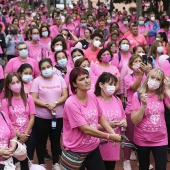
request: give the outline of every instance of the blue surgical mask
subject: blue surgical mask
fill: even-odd
[[[44,70],[42,70],[42,75],[45,77],[49,77],[53,74],[53,70],[52,67],[50,68],[48,68]]]
[[[42,31],[42,36],[47,37],[48,37],[48,31],[44,31],[43,33]]]
[[[85,28],[87,25],[87,23],[82,23],[81,26],[83,28]]]
[[[33,76],[31,75],[25,75],[25,73],[22,77],[22,80],[27,83],[31,81],[33,78]]]
[[[107,23],[111,23],[111,20],[107,20]]]
[[[32,40],[37,41],[39,40],[39,35],[33,35],[32,38]]]
[[[124,21],[123,23],[124,25],[128,25],[128,21]]]
[[[121,46],[121,50],[125,52],[127,52],[129,49],[129,45],[127,44],[122,44]]]
[[[24,49],[21,51],[19,51],[19,56],[23,58],[27,57],[28,55],[28,49]]]
[[[139,25],[144,25],[144,21],[139,21]]]
[[[65,59],[58,60],[57,62],[60,67],[62,67],[62,68],[67,66],[68,61],[65,57]]]
[[[83,68],[86,69],[90,75],[91,70],[91,69],[92,68],[88,67]]]
[[[74,64],[78,59],[84,57],[82,56],[78,56],[74,58],[73,59]]]

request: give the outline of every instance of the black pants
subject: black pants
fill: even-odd
[[[150,152],[152,151],[155,162],[155,170],[166,170],[167,158],[167,145],[163,146],[147,147],[140,146],[136,145],[137,149],[137,153],[139,162],[139,170],[147,170],[149,169],[150,161]]]
[[[47,119],[43,119],[35,117],[35,124],[36,142],[36,150],[39,163],[40,164],[44,164],[44,156],[46,152],[46,143],[49,136],[51,144],[51,149],[53,160],[53,164],[57,163],[59,158],[59,155],[61,155],[60,143],[60,139],[63,123],[63,122],[62,118],[57,119],[57,125],[55,130],[54,131],[51,127],[51,120]]]
[[[167,128],[168,136],[168,148],[170,148],[170,112],[169,110],[169,114],[165,114],[165,119]]]
[[[88,170],[106,170],[104,163],[101,156],[99,148],[97,148],[87,156],[82,165],[80,169],[81,170],[85,170],[85,166],[87,169]]]
[[[115,169],[116,161],[104,161],[104,162],[106,169],[107,170],[114,170]]]

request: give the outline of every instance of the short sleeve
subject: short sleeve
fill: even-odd
[[[63,88],[67,88],[66,82],[65,82],[64,78],[59,76],[61,82],[61,86],[62,90]]]
[[[30,112],[30,115],[35,115],[36,113],[35,104],[32,96],[28,94],[28,104]]]
[[[0,79],[4,79],[4,74],[2,66],[0,64]]]
[[[5,68],[5,73],[9,73],[13,72],[12,67],[13,69],[12,65],[12,61],[14,60],[9,60]]]
[[[67,100],[64,107],[64,112],[63,117],[64,119],[64,114],[66,114],[68,118],[70,125],[72,129],[78,127],[85,125],[87,125],[87,123],[82,112],[79,104],[77,103],[79,102],[73,102],[69,99],[70,100]]]
[[[37,77],[36,79],[34,79],[32,83],[30,92],[33,92],[38,93],[39,91],[39,85],[37,81]]]
[[[130,87],[134,84],[133,80],[132,75],[129,74],[125,76],[124,80],[125,88],[126,90],[130,89]]]
[[[16,135],[15,131],[14,130],[13,126],[10,120],[8,115],[4,112],[2,112],[5,118],[5,119],[7,122],[10,132],[10,137],[11,139],[15,137]]]
[[[132,111],[136,111],[140,109],[140,102],[138,98],[137,92],[135,93],[134,94],[132,98],[132,102],[131,109]]]
[[[3,99],[2,102],[1,110],[7,114],[9,116],[10,116],[9,113],[8,104],[8,100],[7,99]]]
[[[118,53],[116,53],[113,57],[112,62],[111,60],[111,65],[115,66],[117,69],[119,65]]]

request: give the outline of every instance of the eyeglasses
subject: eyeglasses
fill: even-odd
[[[27,48],[20,48],[22,49],[18,49],[18,51],[27,50]]]

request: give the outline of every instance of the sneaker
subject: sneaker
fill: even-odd
[[[52,166],[52,170],[61,170],[61,169],[58,163],[56,163],[56,164]]]
[[[153,165],[151,163],[149,166],[149,170],[153,169]],[[137,163],[137,166],[139,166],[139,163]]]
[[[47,160],[52,160],[52,158],[48,153],[48,151],[46,151],[44,158],[44,160],[49,161]]]
[[[130,160],[134,161],[138,160],[137,159],[135,151],[131,151]]]
[[[123,164],[123,170],[132,170],[131,167],[130,160],[125,160]]]

